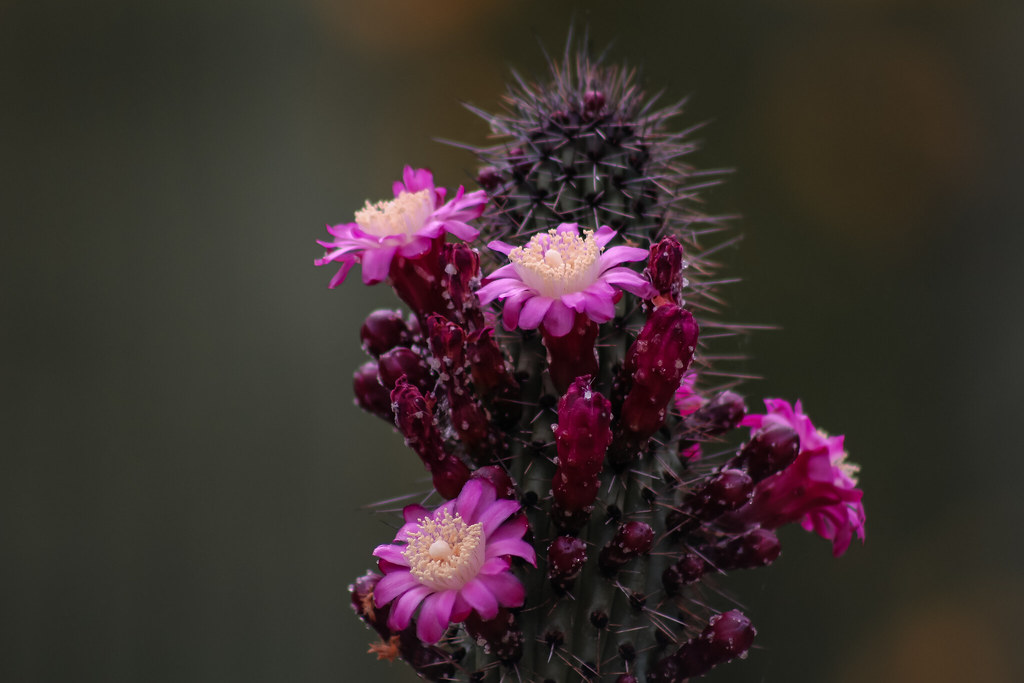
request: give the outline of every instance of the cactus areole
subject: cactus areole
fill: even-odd
[[[378,658],[402,659],[426,680],[561,683],[581,681],[672,683],[698,677],[748,652],[756,634],[751,620],[720,595],[724,573],[768,566],[781,554],[776,528],[794,522],[830,541],[837,557],[864,534],[865,518],[855,466],[847,462],[843,438],[816,430],[800,403],[768,398],[765,413],[752,412],[738,391],[740,379],[712,348],[746,333],[742,325],[721,323],[718,266],[708,255],[730,239],[729,227],[697,210],[696,189],[716,180],[685,163],[694,143],[670,126],[680,107],[656,108],[637,86],[634,72],[567,51],[548,79],[516,82],[499,113],[481,112],[497,139],[477,151],[479,189],[458,188],[450,198],[428,170],[405,167],[391,198],[365,204],[350,223],[329,225],[320,264],[337,268],[328,286],[337,287],[356,264],[366,285],[389,284],[406,309],[374,311],[362,326],[360,340],[370,359],[354,372],[355,404],[394,425],[433,486],[422,505],[406,506],[396,534],[374,550],[377,566],[350,586],[353,609],[379,639],[369,645]]]

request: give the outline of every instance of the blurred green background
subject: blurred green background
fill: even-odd
[[[795,528],[783,533],[785,553],[775,566],[728,582],[761,632],[750,658],[711,674],[714,682],[1023,681],[1024,565],[1020,386],[1024,380],[1023,40],[1024,4],[970,0],[695,0],[684,2],[237,2],[66,3],[0,1],[0,205],[3,228],[0,444],[0,679],[7,681],[412,681],[409,670],[364,654],[370,637],[347,607],[346,583],[370,566],[370,549],[391,538],[389,526],[362,506],[422,487],[423,471],[390,428],[353,407],[349,377],[362,358],[356,330],[368,311],[394,302],[385,287],[326,289],[331,272],[311,266],[325,222],[346,222],[364,199],[385,197],[403,164],[429,165],[449,188],[471,178],[476,164],[468,154],[432,141],[433,136],[482,143],[487,131],[459,102],[496,108],[511,65],[530,76],[544,73],[540,44],[558,52],[571,22],[589,26],[595,45],[642,69],[643,83],[673,100],[692,94],[683,125],[707,121],[695,165],[736,169],[727,184],[706,194],[708,209],[740,215],[744,242],[725,259],[744,282],[728,290],[734,320],[782,326],[749,339],[745,369],[768,378],[745,386],[748,397],[802,398],[817,423],[846,434],[852,459],[862,464],[869,542],[834,562],[827,543]]]

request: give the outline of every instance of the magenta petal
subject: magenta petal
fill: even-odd
[[[473,241],[480,235],[478,230],[461,221],[449,219],[443,222],[444,228],[447,232],[464,241],[469,242]]]
[[[544,327],[546,331],[554,337],[560,337],[564,336],[570,332],[575,321],[575,312],[566,306],[560,301],[556,301],[548,310],[544,320]]]
[[[517,328],[519,320],[519,315],[525,301],[534,296],[532,292],[528,290],[524,290],[510,297],[505,301],[502,313],[502,322],[506,330],[511,331]]]
[[[471,614],[473,607],[457,592],[450,619],[452,623],[456,623],[464,621]]]
[[[496,542],[512,538],[521,539],[525,534],[529,526],[529,523],[525,515],[520,515],[508,520],[503,524],[490,535],[488,537],[488,543],[492,542]]]
[[[366,249],[362,255],[362,279],[366,285],[375,284],[384,280],[387,276],[395,251],[395,247],[386,247],[377,249]]]
[[[448,627],[456,595],[456,591],[448,590],[428,596],[423,602],[417,622],[417,635],[424,643],[433,644],[439,641]]]
[[[563,233],[567,232],[579,235],[579,227],[577,223],[563,223],[556,227],[556,233]]]
[[[406,191],[414,193],[424,189],[434,189],[433,177],[431,172],[425,169],[414,169],[410,166],[406,166],[403,170],[403,179]]]
[[[493,593],[477,578],[468,582],[459,592],[460,597],[464,598],[477,612],[483,620],[489,620],[495,617],[498,611],[498,602]]]
[[[601,226],[595,233],[594,238],[598,246],[602,248],[606,246],[616,234],[615,230],[608,226]]]
[[[534,296],[525,302],[520,313],[518,326],[522,329],[536,329],[544,319],[549,310],[555,302],[551,298],[539,296]]]
[[[582,292],[571,292],[560,297],[561,302],[567,307],[579,312],[584,312],[586,298]]]
[[[373,552],[373,556],[383,559],[395,565],[408,567],[409,564],[404,554],[404,548],[395,545],[385,544],[377,547]]]
[[[533,546],[520,539],[509,539],[492,543],[488,541],[486,551],[488,555],[500,556],[501,555],[511,555],[522,558],[535,566],[536,562],[536,555]]]
[[[418,521],[430,513],[423,505],[413,504],[404,507],[402,512],[405,523]]]
[[[328,287],[332,289],[336,287],[344,281],[349,271],[353,266],[356,260],[354,257],[342,260],[340,260],[341,266],[335,275],[330,281]]]
[[[413,613],[427,595],[433,590],[426,586],[418,586],[401,595],[396,602],[392,605],[388,619],[387,624],[392,630],[403,630],[408,626]]]
[[[501,241],[496,240],[491,242],[486,246],[491,249],[500,253],[507,256],[515,247],[514,246]]]
[[[593,294],[588,291],[584,291],[585,303],[585,309],[588,316],[594,321],[600,323],[606,322],[614,317],[615,313],[615,308],[614,301],[607,297]]]
[[[467,524],[474,524],[482,512],[492,504],[496,498],[496,493],[493,485],[486,481],[478,479],[472,479],[464,485],[462,492],[458,497],[457,510]]]
[[[502,556],[495,556],[486,560],[477,574],[485,574],[490,575],[497,574],[508,571],[510,564],[509,560]]]
[[[484,584],[493,594],[501,605],[507,607],[516,607],[522,605],[525,599],[525,590],[521,583],[511,573],[506,573],[491,575],[478,575],[478,580]]]
[[[636,247],[617,246],[604,251],[599,258],[598,262],[601,270],[603,271],[619,265],[624,262],[641,261],[647,259],[649,255],[649,250]]]
[[[477,522],[482,523],[485,537],[490,536],[507,518],[520,509],[519,503],[515,500],[499,499],[492,504],[477,518]]]
[[[389,573],[380,580],[374,589],[374,598],[375,604],[379,607],[386,605],[400,595],[421,585],[412,573],[408,571],[397,570]]]
[[[658,293],[656,289],[649,281],[639,274],[625,267],[614,268],[602,274],[601,278],[604,282],[615,285],[638,296],[645,298],[652,298]]]

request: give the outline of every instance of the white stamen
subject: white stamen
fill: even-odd
[[[523,282],[543,296],[557,298],[566,294],[582,291],[594,283],[600,274],[598,259],[603,250],[596,242],[593,231],[589,230],[584,231],[582,237],[577,233],[569,231],[561,232],[553,229],[545,233],[536,234],[526,245],[511,250],[509,258]]]
[[[420,531],[410,535],[404,555],[410,566],[410,570],[420,583],[438,591],[459,589],[476,576],[484,562],[486,544],[481,523],[467,525],[460,515],[446,511],[439,519],[424,518],[420,523]]]
[[[433,197],[429,188],[414,193],[404,192],[394,199],[382,201],[372,204],[368,201],[363,209],[356,212],[355,218],[361,229],[368,233],[378,237],[397,235],[414,236],[426,223],[433,211]]]

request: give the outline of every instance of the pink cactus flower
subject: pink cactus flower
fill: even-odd
[[[555,337],[562,337],[572,329],[577,313],[582,313],[597,323],[607,322],[615,316],[616,288],[625,290],[644,298],[651,298],[658,293],[650,282],[636,272],[619,264],[647,259],[649,253],[647,249],[624,246],[605,247],[617,233],[611,227],[603,226],[596,231],[584,230],[582,236],[576,223],[563,223],[554,229],[534,235],[523,247],[515,247],[500,241],[491,242],[488,247],[509,257],[510,263],[491,273],[487,283],[477,293],[482,303],[486,304],[496,299],[504,300],[503,323],[506,329],[534,329],[543,324],[545,331]]]
[[[438,643],[449,624],[464,621],[474,610],[484,621],[495,618],[500,607],[518,607],[524,603],[525,588],[510,571],[510,555],[522,558],[536,566],[535,550],[522,538],[529,526],[524,515],[513,516],[520,508],[517,501],[497,498],[493,485],[481,479],[470,479],[457,497],[431,512],[416,504],[404,509],[405,524],[397,533],[394,544],[379,545],[373,553],[385,575],[375,587],[374,599],[378,608],[393,602],[388,619],[388,627],[397,632],[406,628],[418,606],[417,635],[424,643]]]
[[[803,528],[833,542],[833,554],[838,557],[846,551],[855,533],[863,542],[865,535],[865,512],[861,500],[863,492],[856,488],[858,466],[847,462],[843,436],[830,437],[814,427],[809,417],[803,413],[800,400],[793,406],[783,399],[766,399],[767,415],[747,415],[741,424],[755,430],[775,424],[783,424],[796,430],[800,439],[800,451],[795,461],[780,472],[760,482],[755,490],[753,502],[738,513],[747,521],[758,521],[763,528],[775,528],[786,523],[799,520]]]
[[[371,203],[367,201],[364,208],[355,213],[355,222],[326,227],[334,240],[317,242],[328,250],[323,257],[313,262],[319,266],[334,262],[342,265],[328,285],[333,288],[340,284],[355,263],[362,263],[362,278],[365,284],[376,284],[386,278],[395,254],[412,259],[429,252],[433,242],[447,231],[463,241],[475,240],[479,231],[466,223],[482,215],[487,198],[483,190],[465,194],[461,185],[452,200],[445,203],[446,188],[435,188],[431,171],[405,166],[402,179],[393,184],[394,199]]]

